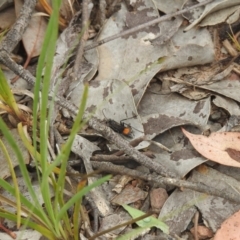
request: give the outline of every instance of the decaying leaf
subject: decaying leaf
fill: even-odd
[[[214,240],[219,240],[223,239],[228,240],[239,239],[240,231],[239,227],[240,221],[240,211],[237,212],[226,220],[227,221],[224,221],[220,228],[217,232],[214,238]]]
[[[210,98],[207,98],[200,101],[190,101],[182,97],[177,94],[173,93],[169,95],[160,95],[149,92],[146,92],[139,106],[139,113],[143,121],[145,133],[150,139],[161,133],[176,126],[190,125],[205,126],[207,122],[208,118],[210,114]]]
[[[218,11],[222,9],[225,9],[229,7],[237,5],[240,2],[237,0],[227,0],[229,1],[223,0],[219,0],[221,1],[214,1],[210,3],[204,7],[199,8],[195,9],[188,14],[188,19],[191,15],[191,20],[193,21],[185,30],[187,31],[193,27],[198,23],[205,17],[211,13]],[[187,5],[192,3],[188,2]]]
[[[36,13],[32,16],[28,27],[24,33],[22,39],[24,47],[28,56],[32,58],[40,55],[44,38],[47,26],[47,23],[43,16],[37,16]],[[21,8],[23,4],[21,1],[16,1],[15,6],[16,15],[19,16]]]
[[[201,135],[195,135],[188,132],[184,129],[182,129],[183,132],[188,138],[196,150],[205,157],[211,160],[221,164],[236,167],[240,167],[240,147],[239,143],[240,137],[240,133],[236,132],[224,132],[214,133],[212,134],[208,137]]]
[[[198,209],[203,217],[205,222],[210,229],[215,232],[225,220],[227,218],[239,210],[239,204],[229,201],[223,198],[209,195],[188,189],[184,189],[183,191],[176,189],[169,197],[162,208],[160,213],[159,218],[163,218],[165,223],[169,226],[169,231],[173,234],[180,234],[186,230],[190,223],[192,218]],[[191,175],[188,179],[188,181],[197,183],[201,183],[210,188],[208,189],[217,189],[221,193],[225,193],[230,195],[234,191],[239,192],[239,181],[230,176],[227,175],[205,165],[204,165],[194,170],[193,170]],[[227,239],[223,237],[222,239]]]

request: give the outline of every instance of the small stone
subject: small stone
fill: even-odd
[[[161,209],[168,197],[168,195],[165,189],[163,188],[156,188],[158,189],[153,189],[150,193],[150,200],[152,209],[155,213],[159,213]]]

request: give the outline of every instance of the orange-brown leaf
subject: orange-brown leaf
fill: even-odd
[[[240,211],[237,212],[222,223],[221,227],[217,232],[214,238],[214,240],[223,240],[221,239],[228,240],[239,239],[240,233],[240,227],[239,229],[240,221]]]
[[[185,135],[190,141],[195,149],[202,155],[207,158],[211,160],[219,163],[225,165],[237,167],[240,167],[240,133],[236,132],[224,132],[214,133],[212,134],[208,137],[201,135],[195,135],[188,132],[184,129],[182,129],[182,130]]]

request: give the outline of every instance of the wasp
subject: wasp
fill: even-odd
[[[133,137],[133,133],[131,125],[124,123],[123,121],[127,119],[124,119],[119,122],[121,123],[114,121],[116,120],[108,119],[107,119],[103,111],[102,112],[104,116],[107,121],[106,122],[109,127],[115,132],[119,133],[129,138],[132,138]]]
[[[120,133],[125,136],[131,138],[133,137],[132,127],[130,125],[123,122],[125,119],[120,121],[120,123],[116,122],[115,120],[109,119],[107,121],[107,125],[114,131],[118,133]]]

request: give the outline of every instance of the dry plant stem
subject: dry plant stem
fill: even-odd
[[[232,58],[228,64],[224,67],[224,70],[228,68],[240,55],[240,51],[236,56]]]
[[[177,12],[172,14],[166,15],[164,16],[149,22],[141,25],[132,29],[130,29],[121,33],[105,39],[90,45],[84,48],[85,51],[93,48],[100,45],[115,39],[135,32],[140,30],[144,28],[158,23],[169,19],[175,16],[180,15],[193,9],[206,4],[212,1],[213,0],[208,0],[201,3],[186,9]],[[8,43],[5,39],[0,46],[0,63],[1,63],[6,66],[10,69],[15,73],[20,76],[32,85],[34,85],[35,81],[35,78],[26,70],[21,66],[17,64],[13,61],[11,59],[7,53],[8,53],[9,48],[6,49],[2,47],[8,44]],[[37,2],[35,1],[37,0],[27,0],[29,1],[25,1],[24,7],[26,5],[32,6],[32,4]],[[19,30],[14,26],[18,27],[18,19],[17,21],[13,27],[12,26],[11,32],[16,32]],[[16,35],[21,36],[22,36],[22,32],[20,32]],[[7,39],[10,38],[10,35],[14,35],[10,33],[9,37],[7,35]],[[27,27],[27,23],[26,20],[24,23],[25,23]],[[19,42],[15,42],[16,45]],[[29,11],[25,12],[28,14]],[[18,39],[21,38],[22,37],[18,37]],[[20,29],[21,31],[24,29]],[[15,40],[18,41],[20,40]],[[4,51],[2,50],[5,49]]]
[[[106,16],[108,17],[112,15],[116,10],[117,8],[117,3],[118,5],[121,0],[113,0],[112,2],[108,7],[107,15]]]
[[[0,224],[0,229],[6,233],[14,239],[18,238],[17,237],[16,233],[15,233],[11,231],[7,228],[1,223]]]
[[[101,232],[99,232],[90,238],[89,239],[89,240],[100,239],[97,237],[99,237],[105,234],[113,231],[119,228],[130,225],[137,222],[137,221],[142,220],[145,218],[146,218],[152,215],[152,212],[148,212],[150,213],[147,213],[141,216],[130,220],[118,225],[111,228],[106,229]]]
[[[141,137],[135,139],[129,142],[129,145],[133,147],[135,147],[140,143],[145,140],[146,140],[145,136],[141,136]],[[120,156],[124,154],[124,151],[121,150],[113,154],[112,155]]]
[[[100,26],[103,26],[104,22],[106,18],[106,0],[100,0],[99,3],[100,16],[99,18],[100,22]]]
[[[159,184],[160,183],[168,185],[175,186],[181,188],[185,188],[215,196],[223,198],[232,202],[239,203],[240,203],[240,199],[239,195],[234,192],[230,193],[226,193],[217,189],[212,188],[200,182],[193,182],[171,178],[163,177],[150,174],[148,174],[135,170],[129,169],[123,166],[121,166],[115,165],[109,162],[98,162],[92,161],[92,164],[95,169],[101,170],[105,172],[115,173],[119,174],[123,174],[138,178]]]
[[[103,44],[118,38],[126,36],[146,28],[148,27],[159,23],[170,19],[173,17],[180,15],[187,12],[191,10],[207,4],[213,1],[214,0],[207,0],[188,8],[178,11],[174,13],[168,14],[164,16],[153,20],[130,29],[106,38],[102,40],[89,45],[90,46],[86,46],[84,50],[86,51]]]
[[[10,69],[16,74],[23,78],[25,80],[30,84],[33,86],[34,86],[35,82],[35,78],[29,71],[25,69],[20,65],[19,65],[10,58],[8,53],[4,50],[1,50],[0,48],[0,63],[4,64],[6,66]]]
[[[188,8],[177,12],[172,14],[169,14],[154,20],[123,32],[90,45],[84,48],[85,51],[93,48],[110,41],[115,39],[135,32],[150,26],[161,22],[172,18],[172,17],[180,15],[193,9],[211,2],[213,0],[208,0],[201,3]],[[7,53],[11,50],[8,46],[8,40],[5,39],[0,46],[0,63],[4,64],[6,66],[10,69],[15,73],[20,76],[28,82],[33,85],[34,85],[35,79],[28,71],[23,69],[22,66],[19,65],[12,61],[11,60]],[[19,38],[15,39],[15,44],[12,44],[12,46],[17,44],[23,33],[26,27],[28,22],[24,20],[25,27],[20,29],[20,33],[18,30],[18,25],[22,26],[17,22],[21,20],[21,18],[20,18],[18,19],[14,25],[7,35],[6,38],[8,39],[12,36],[15,31],[19,33],[15,35],[19,36],[17,37]],[[24,13],[25,15],[29,17],[29,13],[32,8],[33,10],[33,5],[36,4],[36,0],[26,0],[23,8],[24,10],[25,5],[31,6],[31,8],[28,7]],[[23,13],[23,11],[20,12]],[[24,18],[27,19],[27,17]]]
[[[101,154],[91,157],[91,161],[106,162],[123,163],[124,163],[134,160],[132,157],[127,156],[123,156],[107,155],[99,155]]]
[[[73,69],[73,73],[74,77],[73,77],[75,81],[79,79],[80,79],[82,72],[82,62],[84,51],[85,44],[88,37],[88,33],[89,17],[88,6],[89,0],[83,0],[82,5],[82,28],[83,34],[81,38],[79,43],[75,61]]]
[[[197,211],[194,216],[194,240],[199,240],[198,235],[198,225],[199,215],[199,211]]]
[[[81,219],[80,219],[81,221],[80,226],[82,226],[83,227],[85,232],[87,235],[87,237],[94,235],[93,234],[91,230],[91,229],[90,225],[89,220],[86,209],[85,208],[83,205],[80,205],[80,215]]]
[[[93,199],[88,196],[90,195],[86,195],[85,198],[86,200],[89,204],[91,208],[91,212],[93,217],[93,223],[90,225],[92,225],[92,229],[94,233],[96,233],[98,229],[99,224],[98,220],[100,216],[99,210],[98,209]]]

